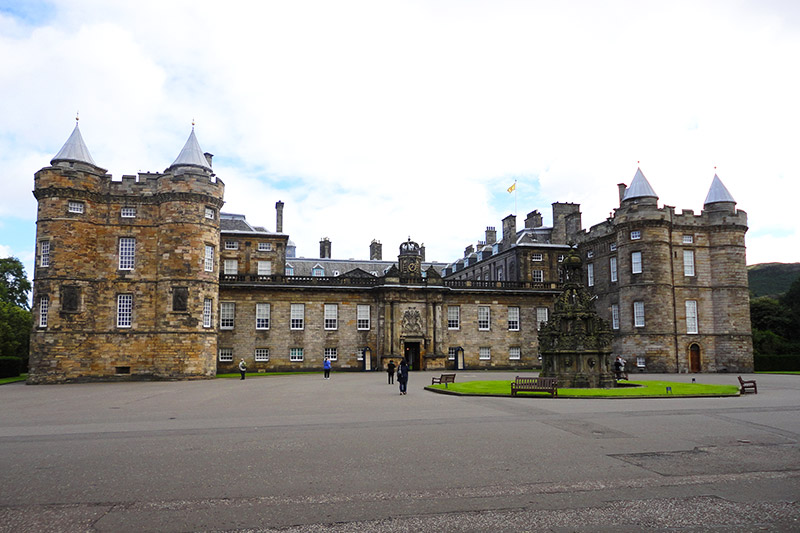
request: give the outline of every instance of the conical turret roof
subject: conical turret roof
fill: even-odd
[[[82,162],[97,166],[90,154],[83,140],[80,132],[78,123],[76,122],[75,128],[70,136],[59,152],[51,161],[51,165],[59,161]]]
[[[735,203],[735,200],[717,175],[715,174],[704,204],[708,204],[720,202],[731,202]]]
[[[186,142],[183,148],[174,162],[168,167],[167,171],[175,167],[184,166],[189,166],[202,168],[211,171],[211,168],[197,140],[193,127],[189,137]]]
[[[645,177],[640,168],[637,168],[637,171],[629,187],[626,190],[622,201],[638,198],[651,197],[657,199],[657,195]]]

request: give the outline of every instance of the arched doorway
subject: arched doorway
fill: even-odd
[[[695,343],[690,346],[689,351],[689,362],[690,372],[695,373],[701,372],[701,367],[700,346]]]

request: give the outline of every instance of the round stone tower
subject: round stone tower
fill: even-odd
[[[223,202],[224,183],[215,179],[209,161],[200,150],[193,131],[177,160],[164,172],[124,176],[117,182],[93,161],[77,127],[53,161],[35,175],[34,194],[38,201],[36,265],[34,271],[34,325],[31,338],[29,383],[44,383],[96,380],[173,379],[214,376],[216,366],[216,313],[218,286],[219,210]]]

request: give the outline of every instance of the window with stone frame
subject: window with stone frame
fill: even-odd
[[[254,357],[255,362],[269,362],[269,348],[255,348]]]
[[[547,323],[549,319],[549,309],[546,307],[537,307],[536,310],[537,330],[541,329],[542,325]]]
[[[234,328],[235,320],[235,302],[221,302],[220,305],[220,329],[224,329],[229,330]]]
[[[491,348],[489,347],[480,347],[479,350],[479,359],[482,360],[490,360],[491,358]]]
[[[213,327],[213,300],[209,298],[205,298],[203,306],[203,328],[209,328]]]
[[[697,300],[685,300],[686,322],[686,334],[699,334],[698,325]]]
[[[227,250],[237,250],[239,249],[239,245],[238,241],[232,240],[225,240],[224,245],[224,249]]]
[[[42,240],[39,244],[39,267],[50,267],[50,240]]]
[[[121,237],[119,240],[119,249],[118,266],[119,270],[133,270],[135,265],[135,257],[136,239],[132,237]]]
[[[518,307],[512,306],[508,308],[508,331],[520,331],[520,308]]]
[[[541,253],[532,253],[531,258],[532,261],[535,262],[539,262],[543,261],[543,254]]]
[[[127,206],[123,206],[120,210],[120,217],[123,218],[135,218],[136,216],[136,207]]]
[[[290,352],[289,356],[290,362],[303,362],[304,358],[303,348],[290,348]]]
[[[215,209],[210,207],[205,207],[204,214],[205,218],[211,220],[215,219]]]
[[[270,313],[271,311],[269,303],[256,303],[256,311],[255,328],[258,330],[268,330],[270,327]]]
[[[683,264],[684,276],[691,277],[695,276],[695,258],[693,250],[683,250]]]
[[[535,282],[543,282],[544,280],[544,271],[540,269],[535,269],[531,271],[532,277],[532,281]]]
[[[478,306],[478,330],[486,331],[490,330],[490,307],[486,306]]]
[[[685,244],[691,244],[694,242],[693,235],[683,235],[682,238],[682,243]]]
[[[267,252],[272,250],[272,243],[268,242],[259,242],[257,246],[258,251],[261,252]]]
[[[49,306],[50,300],[48,295],[44,295],[39,297],[39,328],[48,328],[48,320]]]
[[[205,245],[204,252],[204,271],[209,272],[213,272],[214,268],[214,246],[209,245]]]
[[[520,360],[521,358],[521,348],[519,347],[510,347],[509,350],[509,360]]]
[[[618,282],[617,257],[613,256],[609,258],[610,282]]]
[[[117,310],[116,323],[118,328],[128,328],[132,327],[133,294],[117,294]]]
[[[69,285],[61,286],[61,312],[77,312],[80,310],[81,294],[81,289],[79,286]]]
[[[272,261],[257,261],[257,274],[260,276],[272,276]]]
[[[357,305],[357,330],[370,330],[370,305]]]
[[[338,359],[338,348],[334,347],[326,347],[328,348],[324,348],[324,357],[326,357],[331,361],[337,361]]]
[[[620,325],[619,304],[611,304],[612,325],[612,329],[616,330],[620,330]]]
[[[639,230],[634,230],[630,232],[630,239],[633,240],[637,240],[641,239],[641,231]]]
[[[642,258],[642,252],[639,251],[631,253],[631,274],[638,274],[642,273],[643,269]]]
[[[589,287],[593,287],[595,283],[594,274],[594,264],[592,263],[588,263],[587,266],[587,284]]]
[[[219,362],[233,362],[233,348],[219,348]]]
[[[645,327],[645,310],[643,301],[633,301],[634,327]]]
[[[80,201],[68,201],[68,212],[76,214],[83,214],[85,210],[85,206],[84,202]]]
[[[189,292],[188,287],[174,287],[172,294],[172,308],[173,312],[186,312],[188,309],[188,302]]]
[[[458,348],[456,347],[449,347],[448,350],[448,360],[452,361],[456,359],[456,355]]]
[[[456,330],[460,329],[460,306],[456,306],[450,305],[447,310],[448,329],[452,330]]]
[[[338,304],[324,304],[324,330],[334,330],[338,329]]]
[[[291,304],[290,309],[290,330],[304,330],[304,304]]]
[[[224,259],[224,275],[238,275],[238,259]]]

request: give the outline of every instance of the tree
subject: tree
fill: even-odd
[[[18,306],[14,305],[9,302],[0,301],[0,356],[20,357],[25,362],[28,358],[30,335],[32,327],[32,316],[31,312]]]
[[[6,302],[21,308],[29,311],[28,294],[31,289],[31,285],[25,274],[24,267],[20,260],[14,257],[0,259],[0,302]]]
[[[800,276],[792,283],[792,284],[785,294],[781,297],[780,302],[782,306],[788,310],[787,317],[790,321],[790,325],[786,337],[796,341],[800,341]]]

